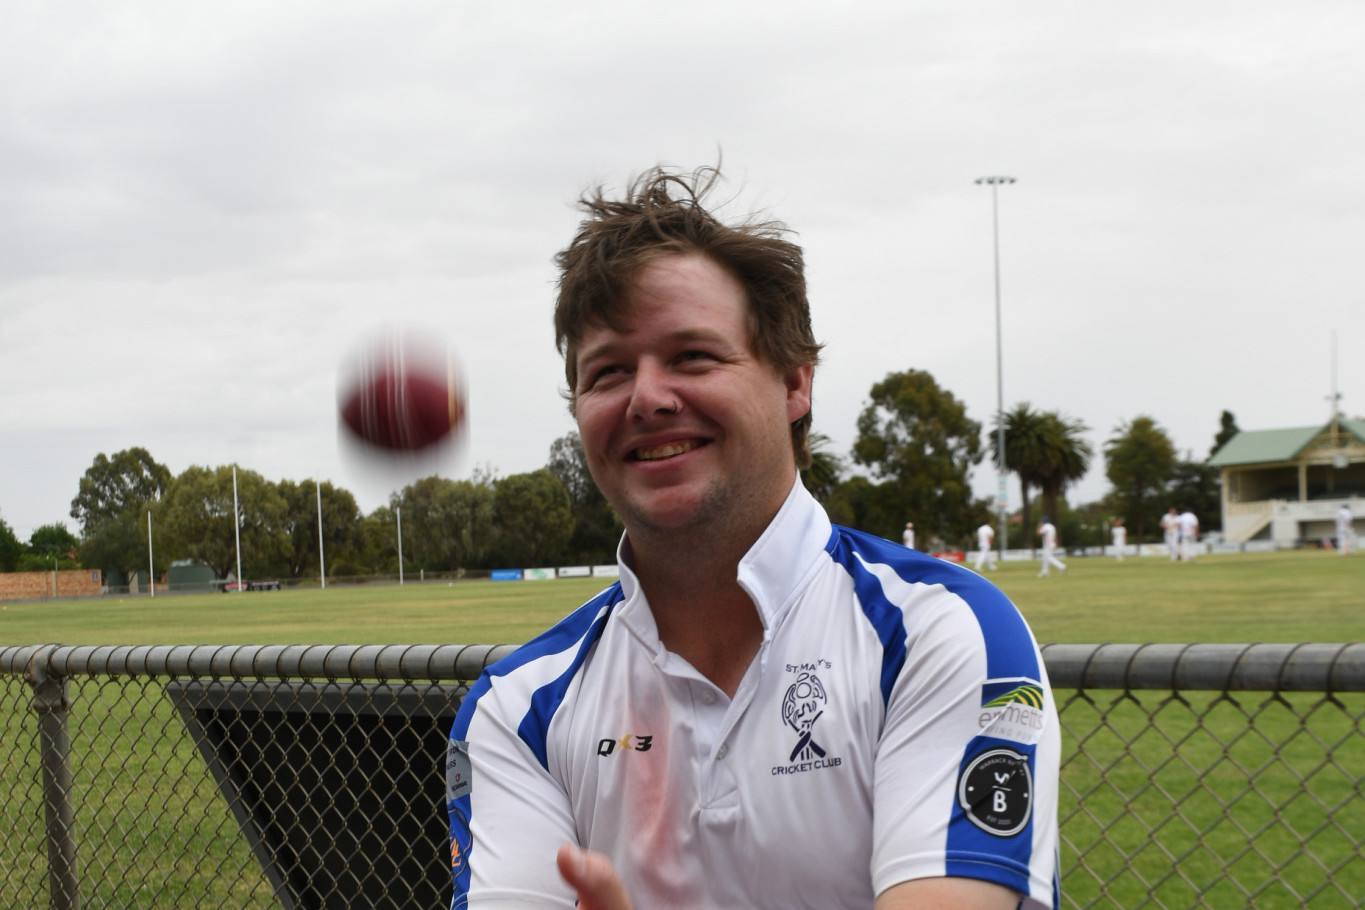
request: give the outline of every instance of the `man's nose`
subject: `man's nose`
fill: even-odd
[[[672,377],[664,366],[650,361],[642,361],[637,367],[633,380],[630,408],[630,416],[644,419],[660,414],[676,413],[679,409],[679,400],[673,387]]]

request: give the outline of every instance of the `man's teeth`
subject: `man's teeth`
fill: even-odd
[[[641,460],[657,460],[675,456],[692,450],[698,446],[695,442],[689,441],[669,444],[652,448],[644,448],[636,450],[636,459]]]

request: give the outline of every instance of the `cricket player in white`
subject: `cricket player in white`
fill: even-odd
[[[974,569],[980,573],[984,564],[988,564],[990,570],[996,570],[996,558],[992,548],[995,531],[989,523],[984,523],[977,529],[978,551]]]
[[[798,479],[798,466],[809,463],[810,390],[819,347],[811,335],[800,251],[770,224],[734,228],[720,224],[700,205],[708,180],[653,171],[631,186],[626,200],[584,199],[590,217],[563,253],[556,330],[587,465],[627,529],[618,547],[620,581],[487,672],[470,688],[452,728],[446,776],[455,908],[594,910],[904,910],[933,906],[978,910],[1059,909],[1057,805],[1060,740],[1056,710],[1038,649],[1023,619],[1005,595],[976,572],[832,523]]]
[[[1163,530],[1163,538],[1168,551],[1170,561],[1177,561],[1180,556],[1180,518],[1176,508],[1172,506],[1166,515],[1161,516],[1160,524]]]
[[[1196,547],[1199,531],[1199,523],[1197,517],[1188,509],[1178,516],[1179,542],[1179,547],[1181,559],[1188,562],[1194,561],[1196,554]]]
[[[1341,555],[1349,555],[1354,548],[1355,542],[1354,519],[1353,514],[1348,504],[1343,503],[1337,511],[1335,515],[1336,534],[1338,550]]]
[[[1047,516],[1043,516],[1037,527],[1037,534],[1041,537],[1042,545],[1041,569],[1038,577],[1047,577],[1049,573],[1049,567],[1054,566],[1064,573],[1068,567],[1055,556],[1055,551],[1057,544],[1057,530]]]
[[[1116,559],[1121,562],[1124,557],[1124,553],[1126,546],[1126,529],[1121,518],[1116,518],[1111,530],[1113,550]]]

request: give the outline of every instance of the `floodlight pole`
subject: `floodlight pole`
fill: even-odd
[[[404,583],[403,568],[402,542],[401,523],[401,507],[395,507],[395,511],[397,518],[397,535],[398,553],[399,575],[399,583],[401,587]]]
[[[151,598],[154,598],[155,594],[154,566],[153,553],[152,530],[152,513],[149,509],[147,515],[148,539],[149,567],[149,586]]]
[[[232,469],[233,477],[234,519],[234,530],[236,550],[237,576],[237,585],[236,592],[240,594],[243,590],[243,585],[240,554],[240,520],[238,504],[238,494],[236,465],[234,464]]]
[[[1005,448],[1005,414],[1003,406],[1003,385],[1001,309],[998,210],[998,187],[1003,184],[1012,184],[1016,182],[1015,178],[1007,176],[988,176],[975,179],[977,185],[987,185],[991,186],[993,221],[994,276],[997,368],[997,446],[998,450],[997,467],[998,471],[997,506],[999,529],[999,547],[1000,561],[1004,560],[1007,508],[1007,478]],[[1023,529],[1026,536],[1029,530]]]
[[[326,585],[325,566],[323,534],[322,505],[320,495],[320,482],[315,481],[317,500],[319,543],[319,555],[321,579],[321,588],[325,589]]]

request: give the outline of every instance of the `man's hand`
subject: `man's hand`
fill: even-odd
[[[566,844],[559,849],[557,856],[557,866],[562,876],[577,892],[578,910],[631,910],[632,905],[623,883],[607,857],[599,853],[588,851],[571,844]]]

